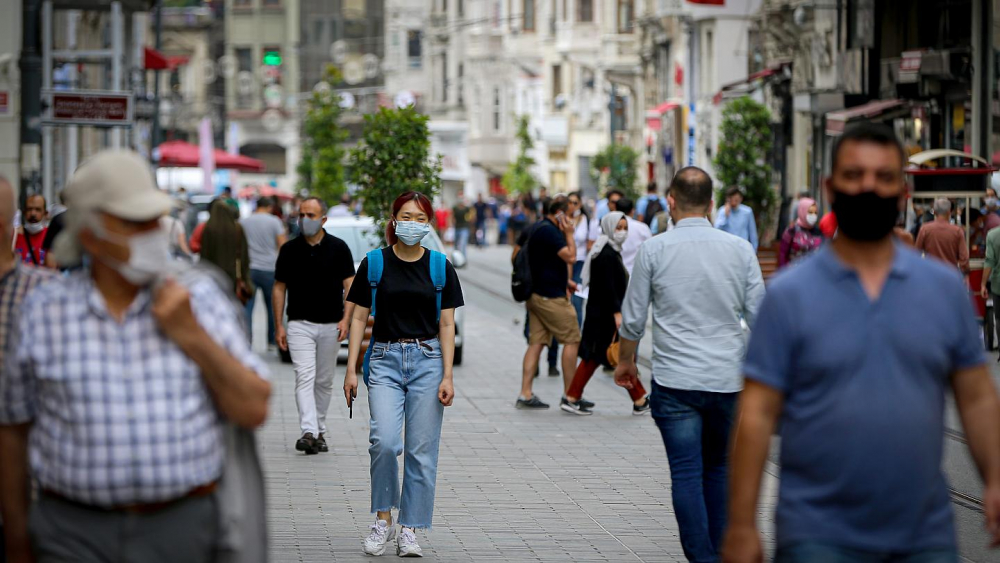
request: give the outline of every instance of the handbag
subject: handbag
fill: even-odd
[[[243,305],[247,304],[253,294],[252,290],[249,283],[243,279],[243,273],[241,259],[236,259],[236,296]]]
[[[607,347],[606,356],[608,363],[611,367],[617,367],[619,363],[620,353],[620,344],[618,332],[616,330],[612,343]]]

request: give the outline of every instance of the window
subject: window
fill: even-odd
[[[632,33],[633,23],[633,0],[617,0],[617,11],[618,33]]]
[[[251,48],[237,48],[235,51],[238,71],[236,89],[236,105],[238,109],[249,109],[252,105],[252,99],[256,77],[253,71],[254,66],[252,52]]]
[[[567,0],[562,0],[562,14],[561,21],[568,21],[569,19],[568,5]]]
[[[251,3],[251,0],[234,0],[234,5],[237,7],[249,7]]]
[[[407,30],[407,55],[409,68],[414,69],[418,69],[422,67],[422,31],[418,30]]]
[[[464,67],[463,63],[459,63],[457,69],[457,101],[460,106],[464,106]]]
[[[262,0],[262,2],[263,6],[268,7],[275,7],[280,6],[281,2],[281,0]]]
[[[495,87],[493,93],[493,103],[492,114],[493,122],[493,131],[499,133],[501,130],[501,96],[499,88]]]
[[[285,148],[277,144],[265,143],[244,144],[240,149],[240,154],[263,161],[265,169],[268,174],[278,175],[285,174],[287,169]]]
[[[441,12],[446,14],[448,10],[448,0],[441,0]]]
[[[441,66],[442,70],[441,75],[441,101],[445,104],[448,100],[448,61],[447,54],[443,53],[441,56]]]
[[[593,0],[578,0],[577,9],[577,22],[593,22]]]
[[[457,0],[457,14],[460,18],[464,16],[464,0]]]
[[[562,93],[562,79],[561,64],[554,64],[552,67],[552,98],[554,102]]]
[[[535,30],[535,0],[523,0],[523,31],[529,32]]]
[[[313,36],[312,43],[316,45],[322,45],[324,41],[325,22],[319,20],[314,22],[314,31]]]

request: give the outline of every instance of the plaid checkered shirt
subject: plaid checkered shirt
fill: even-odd
[[[7,348],[8,336],[11,332],[16,314],[29,291],[42,283],[56,279],[56,273],[51,270],[24,265],[19,260],[15,260],[13,268],[0,277],[0,365],[2,365],[2,359]]]
[[[36,288],[25,300],[12,335],[0,384],[0,424],[8,425],[32,422],[29,443],[29,459],[32,473],[42,487],[77,502],[104,507],[173,500],[220,477],[223,465],[223,421],[197,365],[160,331],[151,313],[152,295],[150,290],[141,290],[119,323],[108,311],[103,298],[85,271]],[[251,351],[236,307],[211,279],[203,277],[186,284],[197,321],[215,341],[242,363],[266,378],[266,365]]]

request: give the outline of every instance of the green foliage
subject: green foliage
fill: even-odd
[[[619,189],[634,201],[641,195],[637,187],[638,175],[638,161],[640,157],[640,153],[627,145],[615,143],[608,146],[593,157],[591,161],[591,175],[595,182],[602,186],[602,193],[612,189]]]
[[[359,195],[363,198],[363,211],[373,218],[378,226],[379,236],[384,236],[385,226],[391,218],[391,207],[394,200],[403,193],[409,191],[419,191],[432,198],[441,190],[440,174],[442,169],[440,155],[432,157],[430,153],[431,144],[427,116],[420,114],[412,106],[400,109],[381,108],[377,113],[366,115],[362,143],[350,151],[350,181],[360,187]]]
[[[341,97],[336,91],[328,90],[324,92],[314,92],[308,103],[308,108],[303,121],[302,156],[297,168],[299,179],[299,187],[331,204],[337,201],[346,190],[344,166],[344,159],[346,152],[344,145],[349,136],[347,130],[341,126],[340,120],[343,111],[340,105]],[[330,84],[336,84],[341,80],[340,74],[334,66],[327,66],[325,81]]]
[[[520,194],[532,193],[539,183],[532,173],[531,168],[535,165],[535,161],[528,153],[534,146],[529,130],[529,118],[526,114],[517,118],[518,126],[516,136],[519,143],[519,151],[515,161],[509,164],[501,182],[509,192]]]
[[[779,207],[777,197],[771,185],[771,168],[767,160],[772,148],[771,117],[767,107],[747,97],[741,97],[729,103],[723,110],[718,151],[714,163],[717,177],[724,187],[739,186],[745,190],[744,203],[754,210],[759,230],[762,234],[775,217]],[[721,204],[724,198],[718,198],[717,203]]]

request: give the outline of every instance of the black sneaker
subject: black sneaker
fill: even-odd
[[[323,433],[320,433],[316,441],[317,448],[319,452],[329,452],[328,446]]]
[[[305,433],[296,443],[296,450],[304,452],[307,455],[313,455],[318,453],[317,442],[312,433]]]
[[[560,409],[571,414],[582,416],[588,416],[593,414],[593,412],[587,408],[581,405],[579,401],[575,402],[571,402],[563,396],[560,403]]]
[[[651,408],[650,401],[647,396],[643,404],[639,406],[633,405],[633,409],[632,414],[635,416],[641,416],[647,414],[651,412]]]
[[[533,410],[544,409],[548,409],[549,405],[540,400],[537,396],[533,395],[530,399],[526,400],[519,397],[515,406],[519,409],[528,409]]]
[[[577,402],[579,405],[589,410],[589,409],[593,409],[595,405],[595,403],[586,400],[582,398],[580,398]]]
[[[549,367],[548,374],[551,377],[558,377],[561,375],[560,372],[557,367]]]

